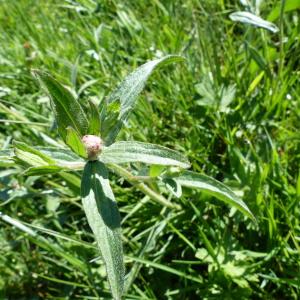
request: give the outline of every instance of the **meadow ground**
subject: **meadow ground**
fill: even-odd
[[[57,132],[48,99],[31,74],[31,68],[47,70],[61,82],[77,92],[83,106],[90,97],[100,104],[125,75],[148,60],[168,54],[181,54],[187,61],[157,71],[150,79],[126,128],[119,138],[155,143],[183,152],[189,158],[193,170],[207,174],[227,184],[245,201],[257,218],[257,225],[234,209],[199,191],[184,190],[183,197],[171,200],[183,206],[180,211],[165,208],[154,202],[134,187],[111,174],[114,192],[121,212],[126,269],[129,274],[127,299],[300,299],[300,181],[299,170],[300,148],[299,127],[300,117],[300,40],[299,0],[261,1],[260,16],[275,23],[280,30],[276,33],[230,20],[229,13],[249,9],[241,4],[248,1],[219,0],[153,1],[82,0],[48,1],[29,0],[9,1],[0,0],[0,145],[2,149],[9,148],[13,139],[33,145],[54,145],[61,142]],[[2,165],[0,173],[0,299],[109,299],[110,295],[103,266],[82,209],[79,193],[80,173],[63,177],[57,175],[25,177],[20,167]]]

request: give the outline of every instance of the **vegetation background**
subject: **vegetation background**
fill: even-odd
[[[276,33],[231,21],[228,14],[246,9],[242,1],[206,0],[167,1],[68,0],[62,1],[16,0],[8,1],[0,0],[0,145],[2,149],[9,148],[13,138],[34,145],[53,145],[61,142],[53,123],[54,118],[47,98],[31,75],[31,68],[47,70],[61,82],[77,92],[84,106],[89,97],[100,103],[125,75],[148,60],[168,54],[182,54],[187,61],[158,71],[150,79],[122,138],[157,143],[185,153],[191,161],[193,170],[205,173],[226,183],[240,195],[257,217],[258,226],[230,207],[202,193],[195,191],[185,191],[183,198],[171,200],[180,203],[182,211],[173,211],[160,206],[128,184],[111,175],[113,186],[121,213],[127,273],[131,269],[127,299],[299,299],[300,291],[300,188],[299,165],[300,78],[299,74],[300,42],[299,0],[260,1],[260,16],[275,23],[281,29]],[[105,276],[105,271],[83,212],[79,195],[80,173],[62,179],[59,175],[39,177],[24,177],[21,170],[3,164],[0,173],[0,299],[109,299],[110,295]]]

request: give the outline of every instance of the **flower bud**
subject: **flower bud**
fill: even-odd
[[[84,137],[83,135],[82,141],[86,149],[88,157],[88,160],[94,161],[92,160],[97,160],[98,156],[101,152],[102,151],[103,143],[100,137],[93,135],[85,135]]]

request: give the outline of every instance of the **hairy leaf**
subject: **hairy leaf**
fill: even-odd
[[[243,23],[252,25],[258,27],[266,29],[274,33],[278,32],[279,31],[278,27],[274,24],[268,21],[263,20],[261,17],[257,16],[256,15],[249,12],[246,12],[241,11],[237,12],[230,14],[230,19],[234,21],[242,22]]]
[[[17,158],[29,165],[34,166],[42,166],[51,165],[55,163],[53,159],[47,155],[36,149],[22,142],[20,142],[14,141],[14,152]]]
[[[72,94],[50,75],[47,73],[39,70],[35,70],[34,73],[37,77],[41,83],[41,85],[45,87],[50,97],[53,110],[54,110],[55,115],[58,126],[59,135],[60,134],[64,141],[66,141],[67,133],[67,127],[71,126],[75,129],[80,136],[81,136],[87,133],[88,125],[88,121],[86,116],[81,106],[78,101],[74,98]]]
[[[71,170],[79,170],[83,169],[85,163],[84,160],[77,155],[75,153],[68,149],[49,147],[37,147],[37,151],[38,150],[46,155],[47,155],[53,159],[55,163],[55,165]]]
[[[66,143],[75,153],[84,158],[87,158],[87,153],[84,145],[82,142],[80,137],[73,127],[69,126],[67,129]]]
[[[120,217],[116,202],[112,191],[109,182],[107,169],[101,161],[89,161],[85,166],[82,178],[81,193],[83,207],[87,217],[90,226],[94,234],[101,252],[104,262],[106,266],[107,274],[112,293],[114,299],[121,299],[124,287],[124,277],[125,273],[123,261],[122,241],[121,240]]]
[[[167,148],[162,146],[147,143],[139,142],[124,142],[117,142],[108,147],[104,148],[100,158],[103,162],[108,163],[113,163],[120,164],[134,162],[142,162],[142,163],[159,165],[176,166],[183,168],[187,168],[190,166],[189,162],[185,156],[178,152]]]
[[[193,188],[197,188],[215,197],[220,200],[224,201],[224,202],[233,206],[250,218],[255,221],[255,217],[244,202],[240,198],[235,195],[233,191],[229,189],[226,185],[206,175],[201,174],[189,171],[184,171],[178,176],[173,178],[176,182],[182,186]]]
[[[91,100],[89,100],[90,111],[89,120],[89,126],[88,133],[92,135],[99,135],[100,133],[101,128],[100,119],[100,115],[98,109],[98,108],[95,103]]]
[[[49,166],[45,166],[31,167],[26,170],[25,170],[23,174],[29,176],[36,176],[52,174],[57,173],[63,170],[64,169],[60,167],[55,165],[47,165]]]
[[[35,167],[50,166],[54,167],[55,166],[61,169],[69,170],[78,170],[83,169],[85,161],[69,149],[50,147],[32,147],[24,143],[15,141],[14,144],[15,145],[14,152],[16,157],[28,165]],[[12,150],[10,155],[11,159],[14,159],[13,153]],[[9,154],[10,152],[6,150],[5,154]],[[1,155],[0,157],[0,164],[1,162]]]
[[[102,110],[101,135],[107,145],[112,144],[130,113],[134,108],[136,103],[137,97],[144,87],[147,80],[155,68],[175,62],[182,61],[182,57],[173,55],[169,55],[146,63],[138,68],[126,77],[108,99],[103,111]]]
[[[79,162],[83,163],[85,161],[69,149],[64,148],[48,147],[36,147],[37,150],[46,155],[52,158],[55,162],[62,163],[66,162],[70,163],[75,162],[73,163]]]

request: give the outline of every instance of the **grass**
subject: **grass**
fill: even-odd
[[[276,34],[229,21],[229,13],[243,9],[239,1],[133,1],[128,3],[112,0],[49,1],[21,0],[0,2],[0,144],[3,149],[8,148],[14,138],[34,145],[53,145],[61,142],[55,128],[49,102],[31,75],[32,68],[49,70],[57,79],[80,94],[83,106],[90,97],[100,103],[125,75],[145,61],[166,54],[180,54],[186,57],[186,62],[168,67],[152,76],[126,129],[122,134],[124,138],[160,144],[183,152],[190,158],[193,170],[205,173],[227,183],[240,195],[257,217],[258,226],[229,207],[202,193],[185,190],[183,198],[171,200],[181,205],[182,210],[178,211],[162,207],[124,181],[119,181],[112,173],[113,187],[123,220],[123,236],[128,277],[126,299],[296,299],[300,293],[300,231],[299,120],[300,110],[299,59],[300,55],[299,38],[300,23],[296,9],[284,13],[279,3],[290,5],[293,1],[263,1],[260,15],[267,20],[268,15],[281,31]],[[23,177],[20,170],[4,165],[0,172],[0,298],[9,299],[109,299],[110,295],[105,276],[105,271],[83,212],[79,195],[79,175],[75,173],[42,177]],[[281,12],[274,17],[274,10]]]

